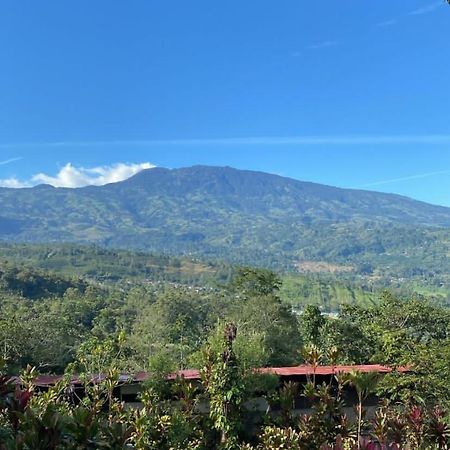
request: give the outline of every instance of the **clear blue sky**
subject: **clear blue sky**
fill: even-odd
[[[227,165],[270,172],[345,187],[359,187],[399,193],[434,203],[450,205],[450,8],[443,0],[311,1],[230,0],[225,2],[172,0],[78,0],[72,3],[59,0],[2,0],[0,10],[0,180],[15,179],[26,183],[38,172],[53,176],[69,161],[76,167],[90,168],[123,162],[136,163],[149,162],[159,166],[174,167],[198,164]]]

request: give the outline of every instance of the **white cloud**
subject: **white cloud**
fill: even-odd
[[[444,2],[441,0],[422,7],[409,12],[409,15],[420,15],[430,13],[434,11],[442,6],[444,6]]]
[[[30,187],[31,185],[25,182],[23,182],[17,179],[17,178],[12,177],[10,178],[4,179],[0,179],[0,187],[15,188],[19,188]]]
[[[0,186],[14,188],[28,187],[40,184],[49,184],[55,187],[61,187],[74,188],[92,185],[97,186],[122,181],[132,176],[145,169],[156,167],[152,164],[146,162],[137,164],[122,163],[106,166],[100,166],[91,168],[77,167],[69,163],[62,167],[56,175],[52,176],[44,173],[40,173],[33,175],[29,181],[22,181],[15,178],[0,180]]]

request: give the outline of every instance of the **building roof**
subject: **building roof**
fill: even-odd
[[[302,365],[290,367],[276,367],[260,368],[256,370],[261,373],[267,373],[276,375],[281,378],[288,377],[305,377],[314,375],[321,376],[330,376],[355,371],[367,373],[372,372],[382,374],[392,372],[394,369],[386,366],[373,364],[374,365],[347,365],[325,366],[318,366],[314,369],[311,365]],[[139,372],[133,375],[127,374],[120,374],[119,381],[124,384],[127,383],[142,383],[151,378],[151,373],[145,372]],[[35,386],[40,387],[47,387],[55,385],[64,378],[60,375],[38,375],[34,381]],[[200,380],[200,374],[198,370],[192,369],[188,369],[169,374],[167,380],[173,380],[179,377],[189,380]],[[71,381],[72,385],[77,386],[81,386],[83,382],[77,377],[73,377]],[[94,383],[98,382],[106,377],[103,375],[98,375],[93,377],[91,381]],[[395,369],[399,373],[409,372],[408,367],[400,367]],[[16,384],[20,384],[20,377],[14,377],[11,381]]]
[[[291,367],[265,368],[259,370],[264,373],[273,373],[281,377],[300,376],[310,376],[314,375],[325,376],[335,375],[341,373],[348,373],[354,371],[366,373],[374,372],[377,373],[388,373],[393,371],[393,369],[386,366],[374,364],[375,365],[346,365],[324,366],[318,366],[314,369],[311,365],[303,365]],[[409,370],[405,367],[396,368],[397,372],[403,373]]]

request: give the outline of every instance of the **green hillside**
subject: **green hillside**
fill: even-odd
[[[191,168],[171,170],[161,168],[146,170],[123,182],[97,187],[75,189],[55,188],[44,185],[28,189],[0,189],[0,239],[11,242],[61,242],[94,243],[104,247],[130,249],[234,263],[263,266],[280,270],[295,271],[300,266],[314,262],[346,266],[345,278],[364,277],[374,284],[394,285],[404,279],[413,280],[417,285],[438,288],[447,283],[450,270],[450,209],[419,202],[402,196],[338,188],[299,181],[265,173],[245,171],[230,168],[196,166]]]
[[[70,244],[15,244],[0,242],[0,259],[14,266],[22,266],[30,268],[36,268],[69,277],[80,277],[93,281],[105,283],[113,283],[123,281],[167,281],[191,283],[204,283],[223,270],[223,266],[219,264],[205,263],[185,258],[180,258],[159,254],[154,254],[121,250],[110,250],[93,245],[85,246]]]
[[[0,243],[0,288],[9,288],[21,295],[38,297],[61,294],[69,287],[83,288],[88,283],[116,288],[118,286],[125,289],[150,283],[163,285],[170,284],[215,288],[219,288],[227,284],[235,277],[238,267],[224,263],[210,262],[150,253],[121,250],[110,250],[96,246],[83,246],[72,244],[16,244]],[[306,305],[315,305],[326,311],[338,311],[342,304],[370,305],[377,302],[386,287],[404,297],[415,293],[447,304],[450,300],[450,292],[446,286],[434,286],[411,278],[408,283],[392,282],[388,286],[383,279],[375,280],[371,277],[358,276],[350,272],[325,272],[333,268],[339,271],[340,265],[328,266],[316,263],[308,266],[311,270],[315,269],[323,271],[304,273],[288,272],[278,273],[282,280],[280,297],[300,312]]]

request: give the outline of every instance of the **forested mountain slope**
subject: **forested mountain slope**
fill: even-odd
[[[47,295],[57,295],[71,287],[84,288],[86,283],[98,286],[127,290],[135,286],[186,286],[204,289],[219,290],[231,282],[241,268],[229,264],[208,262],[148,253],[123,250],[110,250],[93,245],[87,246],[72,244],[9,244],[0,242],[0,297],[2,290],[17,293],[26,297],[41,297]],[[342,304],[367,304],[380,298],[382,290],[352,281],[340,280],[331,274],[317,274],[279,273],[282,284],[279,296],[297,310],[301,310],[307,305],[318,305],[326,311],[337,311]],[[400,294],[405,295],[410,293],[403,290]]]
[[[43,185],[27,189],[0,189],[0,239],[11,241],[42,242],[91,242],[110,247],[139,249],[176,254],[186,254],[241,263],[262,265],[275,268],[294,269],[298,261],[326,261],[346,265],[355,272],[368,274],[389,269],[396,276],[433,275],[448,271],[447,255],[450,247],[450,208],[435,206],[396,195],[338,188],[300,181],[269,174],[222,167],[197,166],[173,170],[158,168],[143,171],[128,180],[103,186],[74,189],[59,188]]]

